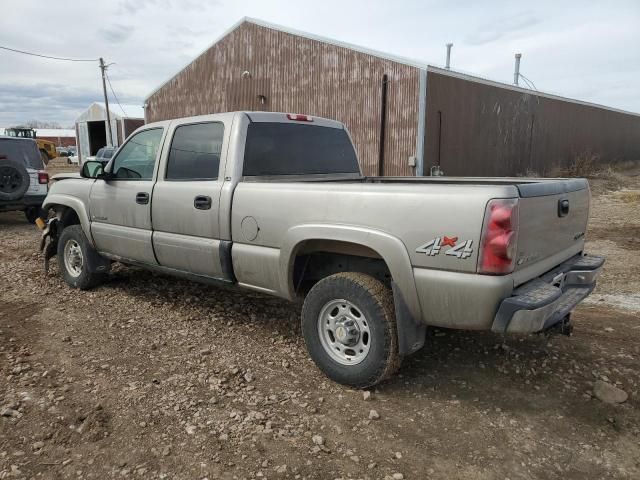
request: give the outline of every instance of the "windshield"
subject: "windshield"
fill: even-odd
[[[10,128],[5,130],[5,132],[7,136],[9,136],[21,138],[36,138],[35,134],[35,130],[30,129]]]

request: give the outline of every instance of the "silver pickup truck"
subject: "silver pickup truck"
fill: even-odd
[[[150,123],[134,132],[107,165],[87,161],[80,176],[55,181],[43,206],[54,211],[43,234],[47,260],[57,254],[59,269],[69,286],[84,289],[99,285],[115,261],[203,282],[241,287],[292,300],[302,300],[302,332],[311,357],[323,372],[337,382],[359,387],[371,386],[392,375],[404,357],[424,346],[426,326],[496,331],[502,334],[543,332],[554,327],[567,331],[570,311],[593,290],[604,259],[583,254],[590,199],[588,183],[582,179],[465,178],[428,177],[420,178],[363,177],[347,129],[339,122],[305,115],[257,112],[234,112]]]

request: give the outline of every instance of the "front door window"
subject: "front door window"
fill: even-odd
[[[142,131],[131,137],[118,153],[113,162],[111,171],[116,179],[131,180],[152,180],[157,154],[162,136],[162,128],[156,128]]]

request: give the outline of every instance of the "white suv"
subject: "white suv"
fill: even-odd
[[[40,215],[42,203],[48,192],[49,177],[44,167],[36,141],[31,139],[0,136],[0,212],[9,211],[24,211],[28,221],[34,223]]]

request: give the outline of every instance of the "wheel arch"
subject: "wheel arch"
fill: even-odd
[[[297,258],[300,254],[313,252],[315,247],[322,249],[314,251],[324,251],[334,245],[338,251],[358,256],[381,259],[389,270],[394,288],[400,293],[409,312],[415,319],[421,319],[421,311],[409,256],[405,246],[401,240],[394,236],[378,230],[355,226],[315,224],[308,224],[294,227],[287,231],[280,253],[280,289],[290,300],[296,297],[296,286],[294,282],[294,266]]]
[[[90,226],[90,221],[86,206],[80,199],[72,196],[61,194],[49,194],[46,198],[42,208],[46,211],[53,208],[58,214],[60,219],[66,224],[65,219],[72,218],[70,212],[74,213],[84,233],[93,248],[95,246],[91,235]],[[71,224],[76,223],[71,221]]]

